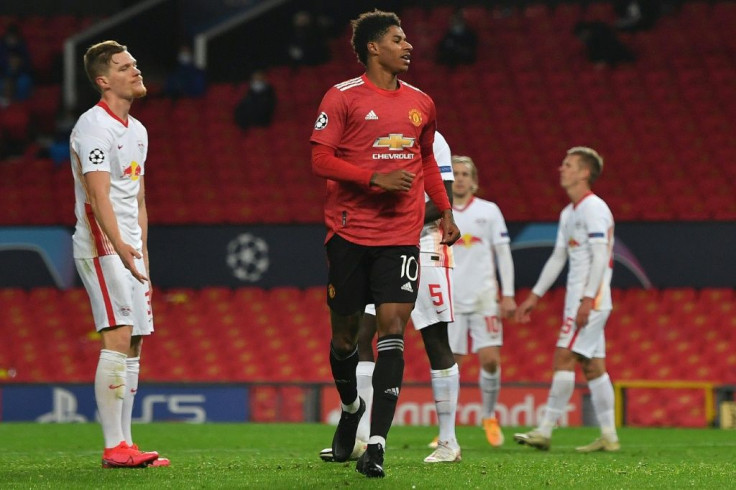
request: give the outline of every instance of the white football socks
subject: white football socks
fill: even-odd
[[[481,394],[481,399],[482,403],[481,408],[481,419],[495,417],[495,410],[500,389],[501,368],[498,366],[495,373],[490,373],[481,368],[480,370],[479,383]]]
[[[546,437],[550,437],[553,429],[557,421],[564,411],[571,397],[574,390],[575,380],[575,371],[556,371],[554,374],[548,397],[547,405],[544,414],[537,430]]]
[[[591,399],[594,410],[601,429],[602,435],[607,439],[614,442],[618,440],[615,424],[614,390],[608,373],[605,373],[601,376],[587,383],[591,393]]]
[[[457,363],[449,368],[442,370],[431,370],[431,381],[433,394],[438,418],[439,432],[439,440],[448,442],[452,448],[458,446],[455,429],[455,423],[459,390],[459,369]]]
[[[132,415],[135,396],[138,388],[140,365],[140,357],[133,358],[129,357],[126,360],[126,376],[127,382],[122,411],[122,428],[127,445],[133,445],[132,432]]]
[[[366,404],[366,410],[359,423],[356,435],[356,439],[363,441],[368,441],[370,434],[370,421],[373,397],[372,375],[375,367],[375,363],[371,361],[360,361],[356,369],[357,388],[359,397],[363,398]]]
[[[125,439],[122,428],[122,418],[123,402],[126,390],[126,354],[102,348],[96,371],[94,384],[96,401],[106,448],[111,448],[116,446]]]

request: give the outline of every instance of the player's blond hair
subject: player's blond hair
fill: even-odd
[[[84,68],[89,80],[96,91],[102,93],[101,89],[96,82],[97,77],[107,74],[111,61],[113,55],[126,51],[128,47],[112,40],[108,40],[93,45],[88,48],[84,56]]]
[[[582,162],[588,167],[590,171],[589,184],[592,185],[602,172],[604,163],[603,159],[597,151],[591,148],[582,146],[576,146],[567,150],[567,155],[575,155],[579,156]]]
[[[474,194],[478,189],[478,175],[477,168],[473,161],[470,157],[466,156],[457,155],[453,155],[451,159],[452,164],[459,164],[466,165],[470,171],[473,184],[471,187],[471,190]]]

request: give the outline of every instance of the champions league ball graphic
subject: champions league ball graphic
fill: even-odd
[[[90,152],[89,157],[89,161],[93,164],[97,165],[103,163],[105,159],[105,155],[103,151],[98,148],[95,148]]]
[[[227,256],[226,260],[235,277],[243,281],[250,282],[257,282],[268,269],[270,264],[268,244],[262,239],[249,233],[245,233],[238,236],[229,243],[227,247]]]

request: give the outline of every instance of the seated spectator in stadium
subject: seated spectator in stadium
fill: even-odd
[[[464,12],[462,9],[457,9],[451,17],[449,29],[440,42],[437,49],[437,62],[441,64],[452,66],[460,64],[473,64],[476,60],[476,56],[478,40],[476,34],[465,21]]]
[[[272,119],[276,104],[276,95],[273,87],[268,80],[265,73],[257,69],[251,76],[249,88],[246,94],[236,107],[235,112],[235,121],[242,129],[246,129],[251,126],[256,126],[265,127],[271,124]]]
[[[17,24],[11,23],[7,27],[3,36],[0,40],[0,106],[5,106],[15,100],[25,100],[30,97],[31,89],[33,83],[30,58],[26,42],[21,35]]]
[[[6,105],[14,101],[23,101],[30,98],[33,84],[30,68],[24,61],[21,55],[15,52],[10,52],[7,59],[7,66],[4,66],[0,72],[0,87],[2,90],[0,93],[0,106]]]
[[[574,28],[574,33],[584,44],[587,52],[587,56],[590,61],[600,66],[611,65],[609,66],[614,67],[621,63],[630,62],[635,61],[636,57],[633,51],[619,40],[614,30],[609,26],[603,22],[597,21],[592,22],[578,22]]]
[[[661,14],[662,6],[660,0],[616,0],[614,3],[614,9],[618,17],[614,25],[619,30],[633,32],[647,30],[652,28]]]
[[[303,65],[312,66],[321,64],[329,60],[330,56],[329,49],[326,43],[326,36],[319,24],[314,21],[312,14],[306,11],[299,11],[294,15],[293,22],[293,28],[291,38],[287,46],[287,53],[292,66],[297,67]]]
[[[194,64],[191,48],[187,44],[180,47],[177,59],[177,66],[174,72],[170,74],[166,81],[164,90],[166,95],[173,98],[191,98],[203,96],[206,89],[206,83],[205,72]]]

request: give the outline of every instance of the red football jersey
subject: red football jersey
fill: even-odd
[[[398,169],[404,169],[416,175],[409,192],[387,192],[377,187],[368,187],[356,183],[328,180],[324,219],[328,229],[328,240],[335,232],[352,243],[373,246],[398,245],[418,245],[424,218],[424,180],[422,154],[431,156],[436,124],[436,110],[433,100],[426,94],[410,85],[400,81],[398,90],[383,90],[374,85],[366,75],[334,85],[327,91],[319,107],[319,113],[310,141],[334,148],[335,156],[363,169],[383,173]]]

